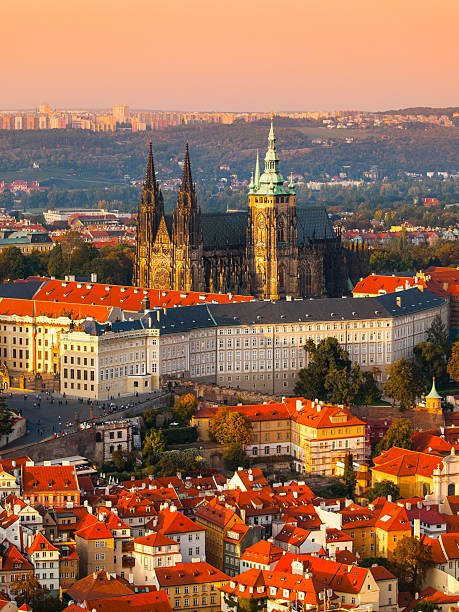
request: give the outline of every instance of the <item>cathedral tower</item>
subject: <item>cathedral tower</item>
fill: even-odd
[[[252,280],[251,292],[258,298],[276,299],[280,296],[297,294],[296,270],[297,259],[296,196],[291,182],[287,190],[284,186],[284,178],[280,172],[272,115],[263,175],[260,176],[259,158],[257,153],[256,167],[249,186],[247,241],[247,254],[249,274]]]
[[[137,213],[136,244],[133,281],[135,286],[163,289],[171,289],[171,283],[172,245],[165,221],[163,196],[157,184],[156,180],[152,148],[152,144],[150,143],[146,177],[143,187],[141,200]]]
[[[197,203],[195,187],[192,181],[191,167],[189,155],[189,148],[187,143],[184,162],[182,182],[180,186],[176,209],[173,216],[172,234],[173,250],[172,284],[174,290],[187,291],[203,291],[204,285],[203,245],[201,221],[201,213]]]

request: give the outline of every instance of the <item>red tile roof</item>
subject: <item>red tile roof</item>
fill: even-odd
[[[37,532],[31,546],[27,548],[28,555],[31,555],[36,552],[39,552],[43,550],[50,551],[58,552],[59,549],[52,545],[47,539],[41,532]]]
[[[53,492],[78,493],[79,489],[75,466],[31,466],[25,465],[22,469],[22,488],[24,494],[34,493]]]
[[[150,307],[168,307],[193,305],[203,303],[233,303],[250,301],[254,298],[250,296],[242,296],[227,294],[171,291],[155,289],[146,289],[128,286],[112,285],[97,283],[85,283],[72,281],[48,280],[37,292],[34,297],[37,300],[67,302],[74,304],[81,304],[111,306],[116,306],[128,311],[137,312],[143,308],[142,302],[146,296],[150,303]]]
[[[98,598],[97,600],[86,600],[85,604],[87,610],[95,609],[99,612],[172,612],[172,607],[168,597],[166,591],[159,590],[149,592],[132,594],[113,597]]]
[[[385,451],[379,456],[374,458],[374,466],[372,470],[387,474],[402,476],[408,476],[418,474],[429,477],[432,476],[434,469],[442,465],[442,457],[395,447],[393,447],[387,451]]]
[[[227,581],[229,578],[225,573],[206,562],[194,562],[192,563],[179,563],[172,567],[164,568],[156,568],[155,571],[158,582],[162,588],[170,586],[222,582]]]
[[[282,549],[272,542],[262,540],[257,543],[247,548],[241,557],[241,560],[268,565],[279,560],[283,553]]]
[[[126,580],[117,576],[113,578],[107,571],[101,570],[98,572],[87,576],[77,581],[69,588],[65,592],[68,597],[78,602],[82,602],[85,600],[93,600],[102,598],[134,594],[134,589]]]
[[[135,544],[139,544],[145,546],[154,548],[164,546],[176,546],[177,542],[165,535],[160,533],[155,533],[140,537],[133,540]]]
[[[111,530],[102,521],[98,521],[91,525],[84,526],[74,533],[75,535],[83,539],[88,540],[110,539],[115,538]]]
[[[65,317],[69,319],[78,321],[83,320],[88,317],[92,317],[97,321],[102,323],[107,321],[112,309],[112,306],[91,305],[66,302],[43,301],[8,298],[0,298],[0,315],[14,315],[24,317],[37,317],[41,316],[51,318]]]

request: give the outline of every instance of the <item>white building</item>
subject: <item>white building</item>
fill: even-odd
[[[41,586],[51,591],[59,591],[59,550],[50,543],[40,531],[36,535],[32,543],[27,550],[34,567],[34,574]]]

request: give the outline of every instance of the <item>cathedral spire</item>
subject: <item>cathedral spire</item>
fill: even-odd
[[[152,143],[150,140],[149,147],[149,154],[148,158],[147,167],[146,177],[144,185],[146,189],[150,189],[151,190],[156,189],[156,181],[154,163],[153,156]]]
[[[259,155],[259,151],[257,148],[257,155],[256,160],[255,171],[254,184],[257,189],[259,187],[260,179],[260,168]]]
[[[186,150],[184,163],[183,170],[182,184],[182,188],[190,188],[193,186],[191,170],[191,165],[189,155],[189,145],[190,144],[186,143]]]

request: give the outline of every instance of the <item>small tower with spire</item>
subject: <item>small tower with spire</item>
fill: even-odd
[[[434,413],[441,413],[442,411],[441,400],[442,402],[442,396],[437,392],[435,382],[435,377],[433,377],[432,388],[428,395],[425,396],[425,405],[427,412]]]
[[[188,291],[192,290],[199,291],[204,289],[203,241],[202,236],[201,211],[197,204],[195,185],[193,185],[188,142],[186,146],[182,180],[179,190],[176,207],[173,214],[172,232],[173,254],[173,264],[172,268],[173,282],[173,290]]]

